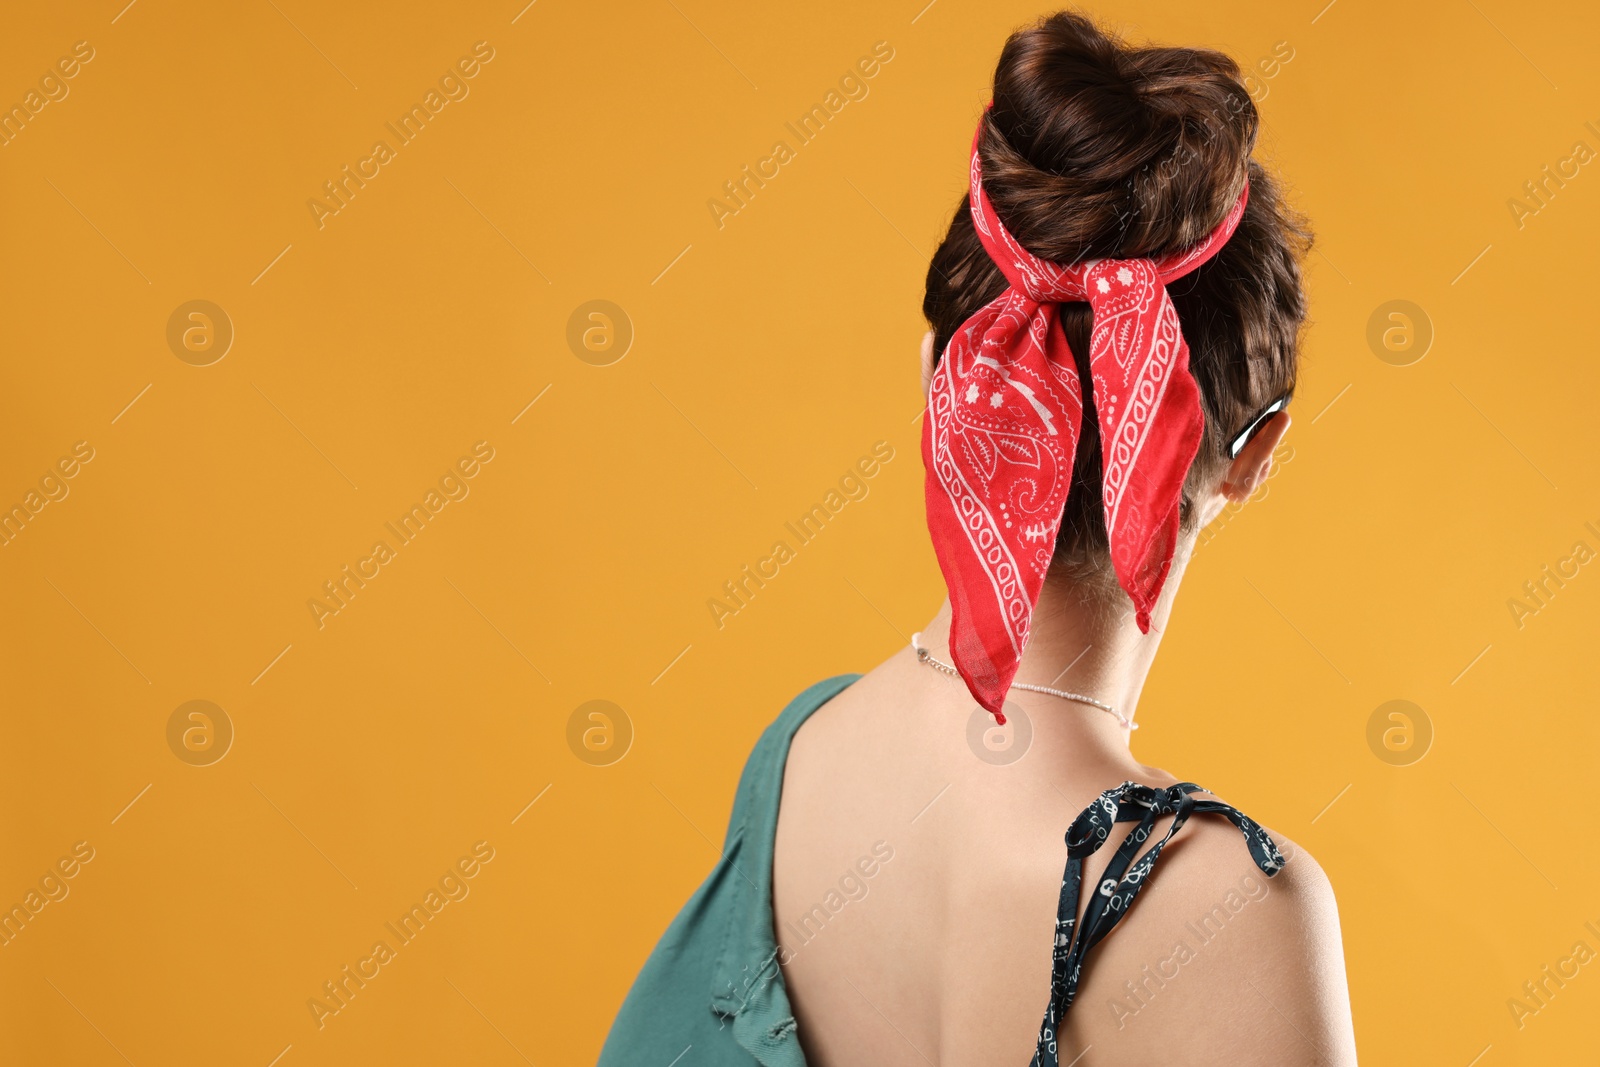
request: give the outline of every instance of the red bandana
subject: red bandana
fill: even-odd
[[[1202,436],[1203,417],[1177,315],[1165,286],[1209,260],[1234,233],[1245,209],[1249,185],[1213,233],[1183,252],[1156,259],[1101,259],[1066,266],[1041,260],[1022,247],[1003,226],[982,186],[978,145],[982,122],[971,155],[970,207],[979,240],[1011,285],[954,334],[932,379],[923,437],[928,528],[952,601],[950,648],[955,665],[977,701],[1004,724],[1003,702],[1016,674],[1063,516],[1083,413],[1082,384],[1057,315],[1060,302],[1088,301],[1093,313],[1089,360],[1103,452],[1103,497],[1112,561],[1120,584],[1133,601],[1142,633],[1167,575],[1176,545],[1182,487]]]

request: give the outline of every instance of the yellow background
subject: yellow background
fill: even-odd
[[[932,615],[943,593],[922,527],[916,360],[923,271],[961,192],[969,137],[1004,35],[1044,9],[1017,3],[755,5],[659,0],[627,5],[203,3],[107,2],[19,7],[0,36],[0,102],[17,102],[81,39],[96,55],[0,154],[4,388],[0,393],[0,502],[9,509],[79,440],[95,455],[0,553],[4,717],[0,753],[0,903],[9,909],[79,840],[96,855],[0,954],[0,1062],[30,1064],[591,1063],[638,964],[715,859],[743,755],[789,697],[820,677],[872,667]],[[1314,315],[1287,462],[1266,493],[1201,548],[1140,710],[1139,756],[1204,783],[1319,855],[1341,900],[1357,1036],[1368,1064],[1566,1063],[1594,1053],[1600,965],[1589,965],[1519,1030],[1506,1003],[1600,921],[1600,862],[1593,851],[1598,567],[1588,564],[1519,628],[1507,602],[1600,527],[1592,262],[1600,228],[1600,178],[1580,169],[1520,226],[1507,202],[1600,127],[1591,4],[1149,3],[1099,13],[1138,39],[1217,46],[1251,68],[1286,42],[1294,58],[1256,77],[1267,160],[1320,237],[1308,266]],[[880,439],[896,450],[869,490],[719,630],[706,604]],[[479,840],[496,853],[421,935],[319,1030],[307,1004]],[[480,440],[496,451],[469,486],[320,630],[307,605]],[[320,230],[307,205],[480,40],[495,57]],[[882,40],[894,58],[721,229],[706,205]],[[220,305],[236,332],[225,359],[194,367],[168,349],[168,316],[194,298]],[[594,298],[624,308],[636,336],[620,362],[594,367],[568,349],[568,316]],[[236,735],[219,763],[189,766],[167,746],[168,717],[190,699],[224,708]],[[568,716],[593,698],[621,706],[635,735],[619,763],[589,766],[567,745]],[[1368,718],[1392,698],[1420,705],[1435,735],[1422,761],[1393,767],[1368,748]],[[1424,359],[1396,367],[1368,346],[1368,317],[1395,298],[1422,307],[1435,335]]]

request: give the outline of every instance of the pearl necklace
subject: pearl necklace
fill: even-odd
[[[1012,688],[1026,690],[1092,706],[1114,717],[1123,728],[1130,731],[1140,728],[1112,706],[1086,695],[1039,685],[1024,683],[1013,683]],[[928,649],[920,646],[920,632],[912,635],[911,646],[919,661],[947,674],[960,677],[958,669],[934,657]]]

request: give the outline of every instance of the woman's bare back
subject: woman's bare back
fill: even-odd
[[[960,685],[918,663],[908,651],[894,657],[818,710],[796,735],[787,761],[775,846],[773,903],[783,969],[803,1045],[812,1066],[1028,1064],[1049,998],[1053,934],[1061,888],[1067,826],[1102,791],[1129,779],[1164,788],[1177,780],[1096,742],[1105,731],[1094,710],[1043,696],[1025,705],[1033,736],[1021,758],[968,739],[973,705]],[[1218,817],[1194,816],[1174,838],[1124,921],[1088,955],[1077,998],[1060,1034],[1060,1061],[1082,1067],[1176,1056],[1191,1064],[1354,1063],[1336,910],[1327,881],[1310,857],[1279,837],[1288,866],[1269,881],[1255,867],[1236,828]],[[1086,861],[1084,883],[1092,893],[1113,849],[1108,846]]]

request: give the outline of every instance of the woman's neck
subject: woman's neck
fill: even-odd
[[[1061,714],[1062,698],[1015,689],[1015,683],[1041,685],[1085,695],[1112,706],[1121,715],[1135,722],[1138,700],[1161,639],[1192,543],[1184,543],[1173,562],[1147,634],[1139,632],[1131,603],[1119,593],[1092,595],[1057,578],[1047,579],[1032,618],[1029,638],[1007,703],[1019,704],[1039,726],[1041,719],[1070,736],[1075,748],[1088,746],[1114,756],[1127,757],[1131,733],[1113,717],[1087,704],[1075,704],[1084,714]],[[949,663],[950,602],[948,598],[923,631],[922,642],[937,657]]]

